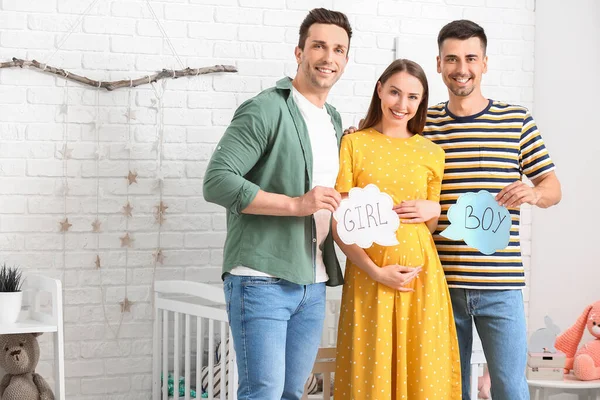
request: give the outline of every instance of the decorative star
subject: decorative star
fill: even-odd
[[[92,222],[93,232],[97,233],[100,232],[101,232],[101,222],[97,219],[96,219]]]
[[[158,248],[153,254],[154,259],[156,263],[164,264],[164,261],[165,257],[163,253],[162,249]]]
[[[160,189],[163,187],[164,183],[164,174],[161,172],[163,171],[159,171],[156,176],[156,180],[153,185],[153,189]]]
[[[96,256],[95,265],[96,269],[100,269],[101,267],[101,261],[99,255]]]
[[[131,312],[131,307],[134,303],[130,301],[126,296],[123,301],[119,303],[121,307],[121,313],[130,312]]]
[[[123,116],[124,116],[129,120],[137,120],[136,111],[130,109],[124,113]]]
[[[72,225],[72,224],[69,223],[68,218],[65,218],[65,220],[60,222],[60,227],[61,225],[60,232],[67,232]]]
[[[161,201],[157,207],[158,212],[164,214],[169,207],[162,201]]]
[[[65,143],[60,151],[59,149],[58,152],[63,160],[66,159],[70,159],[72,156],[73,149],[69,148],[66,143]]]
[[[126,178],[128,181],[129,185],[132,185],[133,183],[137,183],[137,178],[138,174],[135,172],[129,171],[128,175]]]
[[[121,243],[121,247],[132,247],[132,242],[133,244],[134,239],[131,238],[128,232],[122,237],[120,237]]]
[[[106,156],[105,148],[102,146],[97,146],[95,153],[95,158],[98,160],[104,159]]]
[[[128,217],[132,217],[132,212],[133,208],[129,202],[129,200],[125,206],[123,206],[123,211],[124,216]]]
[[[156,208],[155,217],[157,222],[161,225],[163,224],[165,220],[164,216],[168,207],[165,203],[161,201],[158,206],[154,207]]]
[[[67,104],[63,104],[59,106],[59,115],[66,115],[68,111],[68,106]]]

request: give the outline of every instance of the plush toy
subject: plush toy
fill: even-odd
[[[484,367],[483,375],[478,378],[478,399],[491,399],[491,394],[490,390],[491,388],[491,380],[488,368],[486,363]]]
[[[28,333],[26,334],[16,334],[0,335],[0,349],[1,353],[0,362],[0,367],[5,370],[6,374],[2,379],[0,385],[0,400],[55,400],[54,395],[48,383],[38,374],[34,372],[39,360],[40,350],[37,338],[42,333]]]
[[[586,381],[600,379],[600,301],[588,306],[572,327],[557,337],[555,344],[555,348],[566,354],[565,371],[567,373],[572,370],[576,378]],[[585,344],[578,349],[579,344],[581,340],[586,327],[595,339]]]

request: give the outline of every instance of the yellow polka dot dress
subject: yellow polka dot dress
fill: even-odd
[[[378,266],[397,264],[408,266],[423,266],[423,270],[415,280],[408,285],[415,292],[399,292],[375,281],[348,260],[346,267],[338,334],[334,396],[336,400],[401,400],[461,400],[460,364],[457,338],[448,289],[432,236],[425,224],[401,224],[397,232],[398,246],[387,247],[376,245],[364,250]],[[439,146],[419,135],[406,139],[390,138],[370,128],[343,137],[340,156],[340,169],[335,189],[346,194],[353,187],[363,187],[373,183],[392,197],[395,205],[404,200],[425,199],[439,201],[444,165],[444,152]]]

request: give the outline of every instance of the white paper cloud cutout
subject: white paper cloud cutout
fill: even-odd
[[[400,221],[397,215],[393,210],[393,200],[388,194],[382,193],[376,185],[370,184],[362,188],[355,187],[350,190],[347,198],[343,200],[333,215],[337,222],[337,232],[341,240],[346,244],[356,244],[362,248],[369,248],[375,243],[384,246],[392,246],[400,244],[396,237],[396,232],[399,227]]]

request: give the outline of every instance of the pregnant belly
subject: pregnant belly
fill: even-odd
[[[401,224],[396,234],[399,244],[394,246],[382,246],[375,244],[370,249],[365,249],[370,258],[379,266],[395,264],[414,267],[423,265],[425,257],[425,253],[433,250],[433,242],[429,231],[425,224]]]

